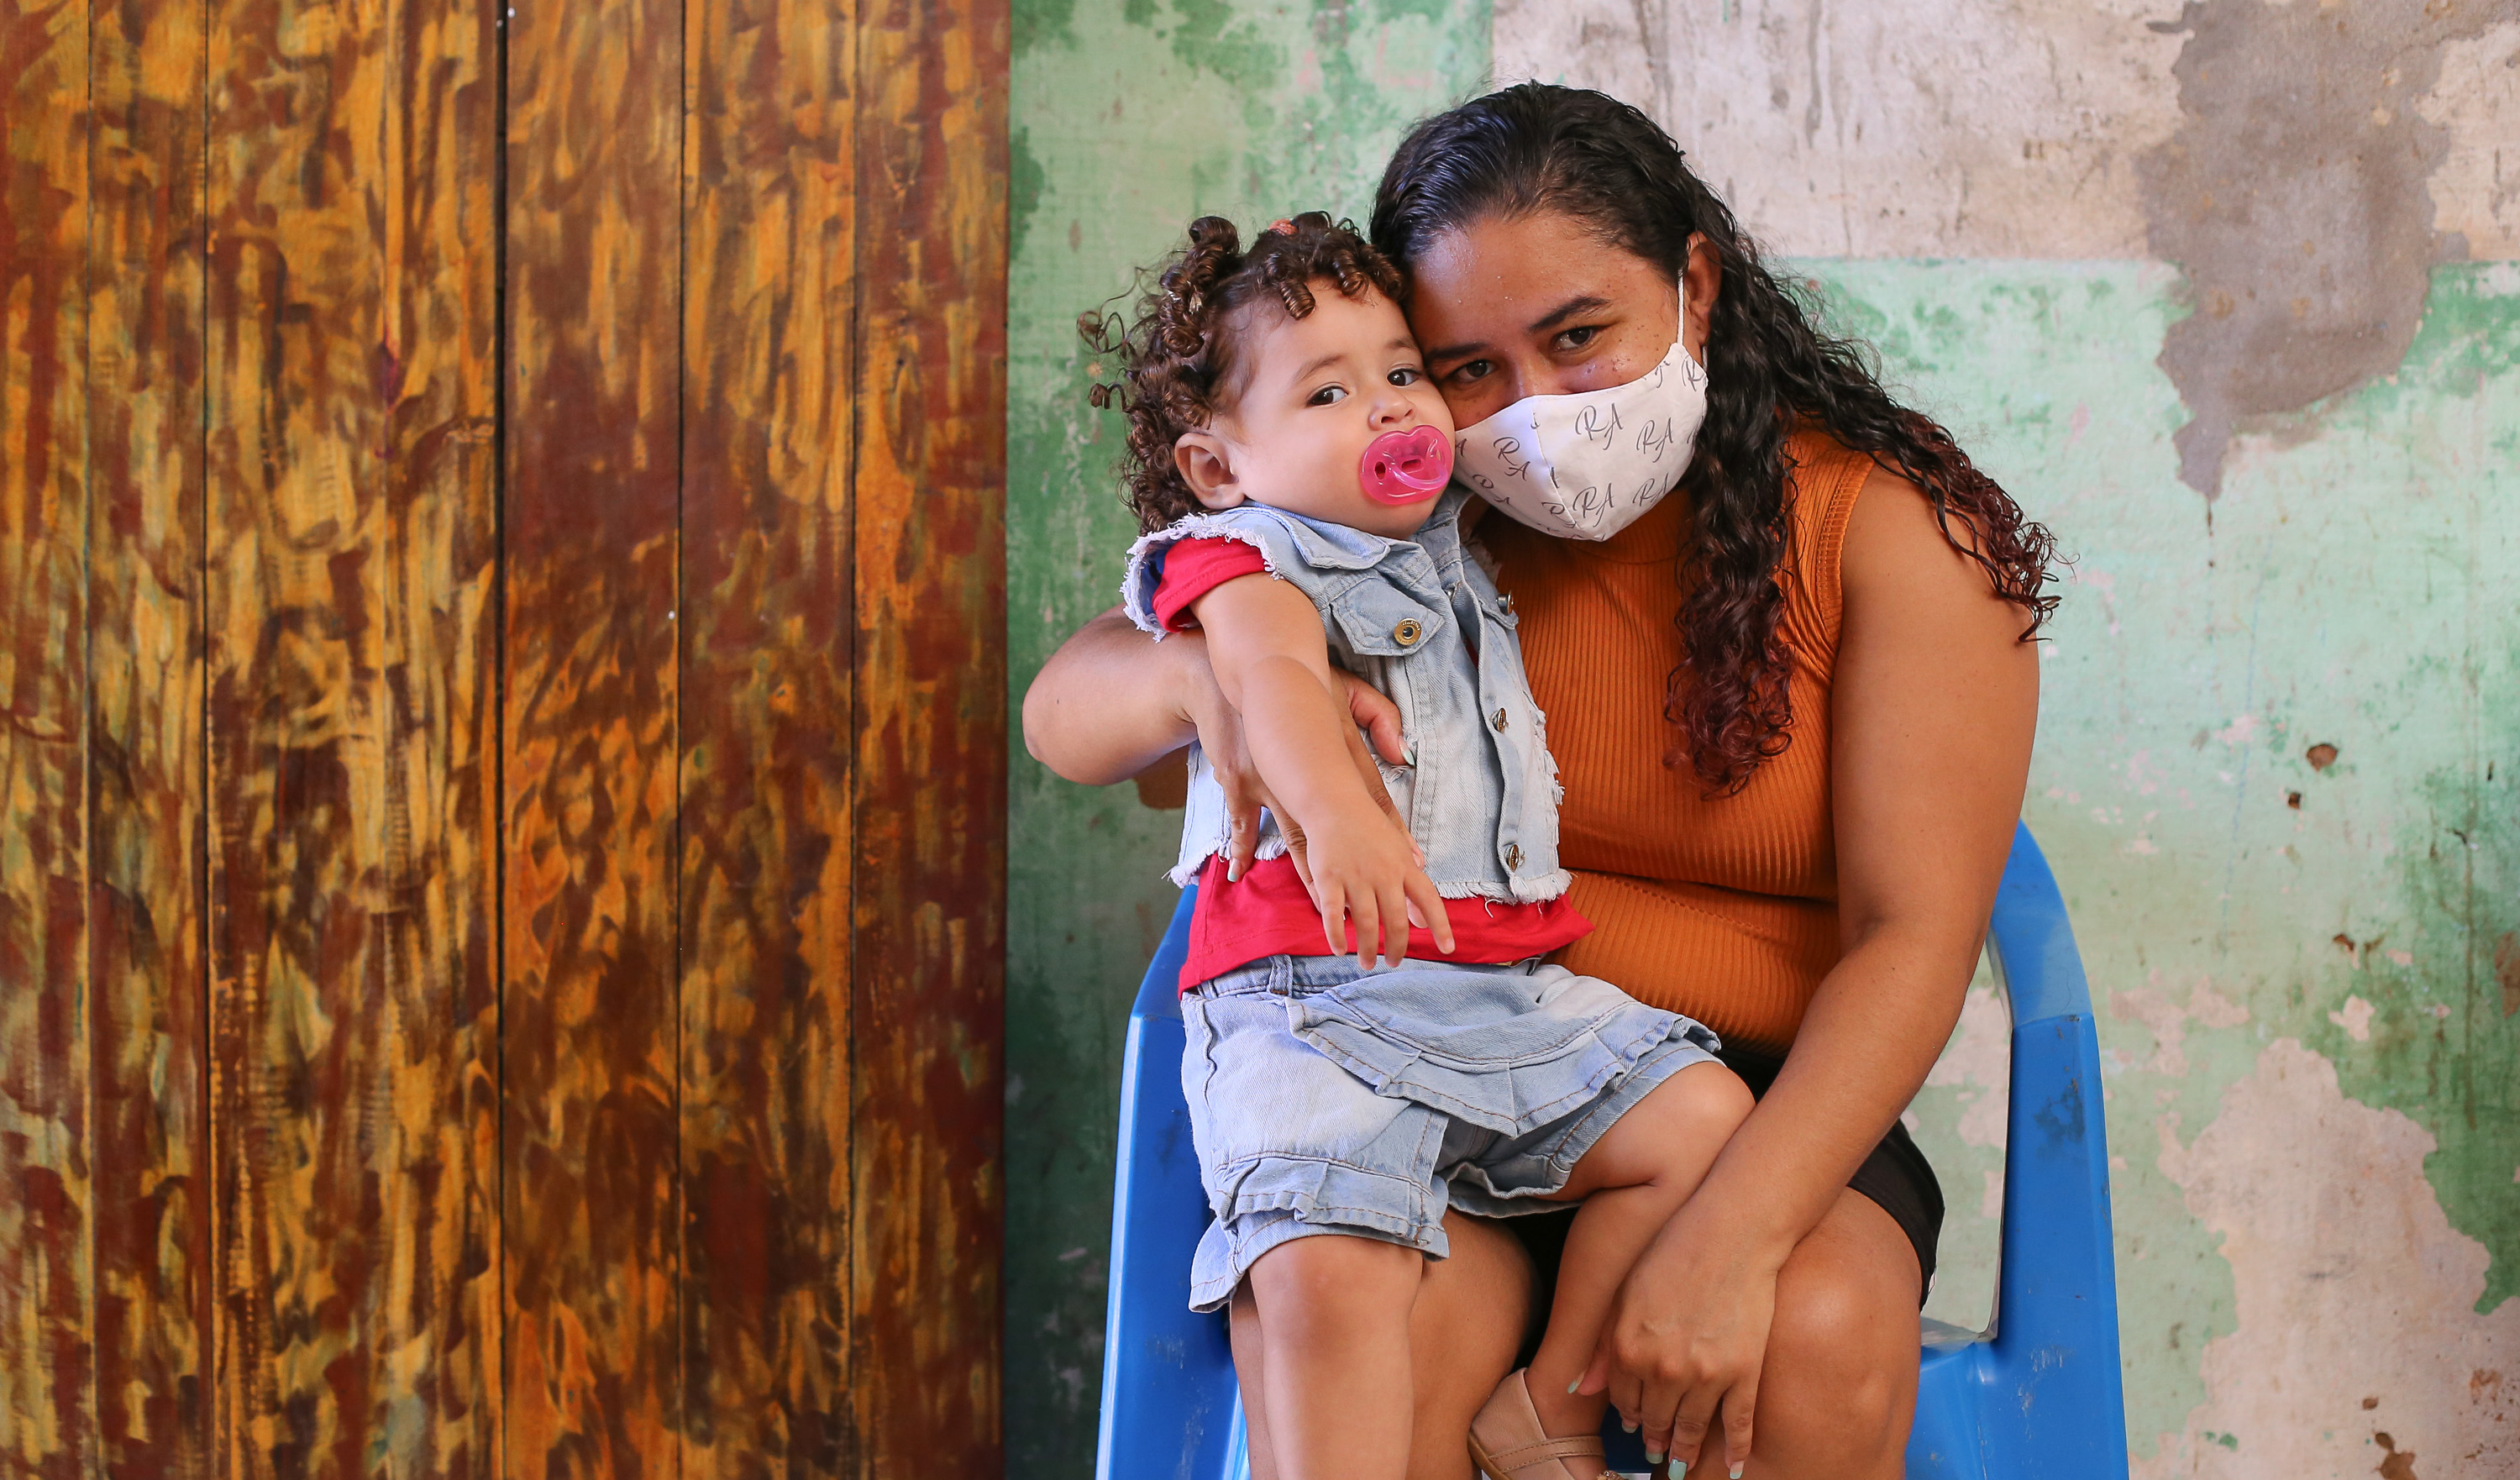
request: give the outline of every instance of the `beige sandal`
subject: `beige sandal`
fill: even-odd
[[[1486,1480],[1594,1480],[1614,1474],[1601,1463],[1606,1452],[1598,1434],[1554,1439],[1547,1436],[1529,1393],[1526,1368],[1513,1370],[1497,1387],[1472,1423],[1469,1444],[1471,1457]]]

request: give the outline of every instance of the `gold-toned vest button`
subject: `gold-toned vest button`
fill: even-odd
[[[1501,734],[1508,729],[1508,713],[1504,708],[1500,708],[1493,714],[1492,721],[1494,729]]]
[[[1516,843],[1508,843],[1504,852],[1504,859],[1509,871],[1518,870],[1522,862],[1522,851]]]
[[[1403,647],[1413,647],[1423,635],[1423,626],[1418,619],[1410,618],[1401,620],[1392,630],[1391,635],[1394,641]]]

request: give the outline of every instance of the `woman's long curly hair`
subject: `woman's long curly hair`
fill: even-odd
[[[2022,609],[2028,642],[2057,604],[2047,592],[2054,542],[1928,418],[1897,404],[1882,387],[1860,345],[1821,334],[1799,300],[1775,279],[1721,200],[1686,165],[1677,144],[1639,110],[1597,92],[1529,82],[1482,97],[1420,123],[1400,146],[1383,176],[1372,221],[1372,241],[1404,268],[1437,238],[1488,217],[1562,211],[1679,281],[1694,237],[1713,252],[1722,272],[1705,344],[1710,403],[1683,487],[1691,499],[1695,542],[1681,558],[1683,663],[1669,677],[1664,710],[1679,732],[1671,763],[1686,757],[1712,791],[1733,792],[1790,742],[1789,650],[1778,629],[1784,597],[1776,575],[1788,544],[1789,432],[1815,426],[1918,486],[1930,500],[1946,539],[1982,569],[1996,594]]]
[[[1146,533],[1162,528],[1200,507],[1175,462],[1175,442],[1230,408],[1247,371],[1235,354],[1238,339],[1252,327],[1248,309],[1268,304],[1300,321],[1315,308],[1313,285],[1326,282],[1352,300],[1374,291],[1398,303],[1403,286],[1399,272],[1356,232],[1353,224],[1314,211],[1276,223],[1243,251],[1236,225],[1223,217],[1203,216],[1190,224],[1187,243],[1156,271],[1154,284],[1141,298],[1134,323],[1096,309],[1079,316],[1078,331],[1097,354],[1111,354],[1121,363],[1122,384],[1094,384],[1089,397],[1097,408],[1118,404],[1130,420],[1123,473],[1127,500]]]

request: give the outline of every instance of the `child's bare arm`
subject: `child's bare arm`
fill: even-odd
[[[1353,916],[1360,964],[1370,967],[1376,958],[1404,959],[1412,903],[1446,952],[1455,944],[1442,901],[1416,859],[1412,841],[1376,805],[1350,758],[1345,729],[1353,726],[1332,676],[1319,613],[1303,592],[1269,575],[1253,574],[1224,582],[1198,599],[1192,608],[1206,636],[1211,663],[1224,697],[1243,716],[1248,751],[1272,794],[1305,831],[1314,885],[1331,951],[1344,953],[1343,917]]]

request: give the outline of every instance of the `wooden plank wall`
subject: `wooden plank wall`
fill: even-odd
[[[996,1473],[1002,843],[1006,0],[621,0],[582,7],[378,0],[0,0],[0,1477],[977,1475]]]

